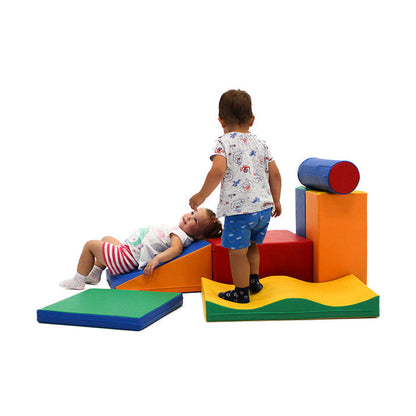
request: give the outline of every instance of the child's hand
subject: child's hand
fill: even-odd
[[[159,265],[159,261],[154,258],[146,265],[146,266],[144,269],[144,276],[148,277],[151,275],[152,275],[154,269]]]
[[[189,203],[191,209],[197,209],[205,200],[206,199],[199,194],[201,193],[197,193],[190,198]]]
[[[277,217],[281,215],[282,210],[280,202],[276,203],[274,203],[274,206],[272,210],[272,217]]]

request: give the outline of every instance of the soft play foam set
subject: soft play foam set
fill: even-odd
[[[268,230],[263,244],[259,245],[260,259],[260,276],[264,289],[250,297],[249,304],[240,304],[226,301],[218,297],[218,293],[233,287],[228,252],[221,244],[221,238],[195,242],[183,250],[179,257],[158,266],[150,277],[144,277],[143,272],[138,270],[127,274],[114,276],[107,273],[107,281],[112,289],[90,289],[37,311],[38,322],[122,329],[140,330],[181,306],[183,301],[182,293],[201,291],[206,321],[321,319],[326,318],[363,318],[379,316],[379,296],[367,287],[367,193],[356,190],[360,177],[359,171],[353,163],[345,161],[308,158],[298,168],[298,178],[302,185],[295,189],[296,205],[296,234],[286,230]]]

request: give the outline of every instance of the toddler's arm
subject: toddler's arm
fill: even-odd
[[[156,267],[161,263],[169,261],[178,256],[182,253],[183,244],[179,237],[175,234],[171,234],[171,246],[163,252],[158,254],[148,263],[144,269],[144,275],[147,277],[151,275]]]
[[[211,168],[200,191],[196,194],[191,197],[189,201],[189,204],[192,209],[197,209],[215,189],[222,180],[225,174],[227,166],[227,161],[225,157],[220,155],[216,155],[213,159],[213,163]]]
[[[281,190],[281,177],[280,172],[274,160],[269,165],[269,183],[274,203],[275,208],[273,212],[273,218],[281,215],[282,210],[280,202]]]

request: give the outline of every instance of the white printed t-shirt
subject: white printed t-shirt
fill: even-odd
[[[220,199],[217,209],[217,213],[218,217],[258,212],[273,206],[273,200],[270,189],[269,182],[269,163],[274,160],[265,142],[257,138],[256,134],[232,132],[224,135],[216,140],[211,160],[217,155],[226,157],[227,161],[227,169],[221,184]]]
[[[158,254],[160,254],[171,246],[171,238],[170,236],[172,233],[178,236],[182,242],[184,247],[189,245],[195,240],[177,226],[159,225],[161,226],[152,226],[145,228],[141,228],[125,240],[125,244],[128,244],[134,257],[137,261],[139,270],[143,269],[152,258]]]

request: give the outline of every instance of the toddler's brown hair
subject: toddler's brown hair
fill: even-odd
[[[250,122],[253,115],[252,110],[252,103],[250,95],[246,91],[232,89],[222,94],[219,103],[219,116],[225,123],[229,124],[233,124],[237,123],[241,124]]]

